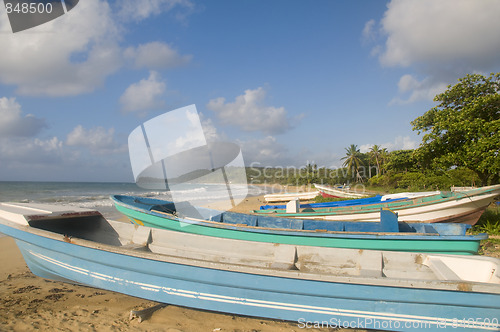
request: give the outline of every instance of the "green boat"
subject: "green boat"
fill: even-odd
[[[474,225],[485,210],[500,193],[500,185],[495,185],[466,191],[454,192],[442,192],[438,194],[429,196],[412,198],[389,202],[382,202],[375,204],[344,206],[321,208],[304,208],[294,213],[287,213],[285,209],[278,209],[258,210],[252,211],[257,214],[268,214],[281,217],[308,219],[317,219],[337,221],[376,221],[379,217],[379,212],[381,208],[386,208],[398,213],[399,221],[409,222],[446,223],[463,223]]]
[[[201,207],[191,208],[192,216],[180,216],[176,208],[177,203],[144,197],[116,195],[112,196],[116,209],[128,217],[132,223],[145,226],[223,238],[261,242],[340,248],[438,253],[472,255],[477,253],[480,241],[487,238],[487,234],[465,235],[466,230],[471,225],[461,224],[444,224],[412,223],[398,222],[397,214],[385,209],[380,210],[378,222],[343,222],[289,218],[279,218],[268,216],[226,212]],[[189,211],[184,206],[181,211]]]

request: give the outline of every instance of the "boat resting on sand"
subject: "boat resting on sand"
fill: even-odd
[[[305,200],[311,200],[315,198],[315,197],[319,195],[319,191],[314,191],[310,192],[305,192],[289,193],[283,192],[285,193],[268,194],[264,195],[264,200],[267,202],[280,202],[289,201],[294,199]]]
[[[333,207],[327,208],[305,208],[296,213],[287,213],[283,209],[257,210],[252,212],[259,214],[271,214],[275,216],[290,217],[305,219],[331,220],[342,221],[352,220],[359,221],[376,221],[379,217],[379,212],[380,208],[387,208],[398,213],[399,221],[410,222],[426,222],[430,223],[439,222],[447,223],[447,222],[475,224],[488,205],[492,203],[495,198],[500,195],[500,185],[496,185],[458,192],[444,192],[434,195],[390,202],[382,202],[377,204]]]
[[[113,195],[112,199],[117,210],[129,218],[132,223],[182,232],[224,238],[263,242],[328,247],[379,250],[408,251],[456,254],[476,254],[479,248],[480,241],[487,238],[487,234],[465,235],[465,230],[471,226],[460,224],[445,224],[399,223],[395,214],[387,210],[379,211],[379,222],[342,222],[287,218],[279,218],[263,215],[254,215],[223,211],[199,207],[190,209],[184,206],[181,211],[192,211],[191,216],[180,216],[173,202],[143,197],[119,195]]]
[[[363,205],[367,205],[380,203],[385,202],[392,202],[398,200],[435,195],[442,193],[438,191],[434,191],[432,192],[409,192],[393,194],[381,195],[376,195],[372,197],[361,198],[327,202],[317,203],[310,203],[300,204],[300,208],[316,208],[333,207],[342,206]],[[264,205],[260,206],[260,210],[269,210],[286,209],[286,205]]]
[[[358,198],[367,197],[368,195],[364,193],[358,193],[355,191],[350,191],[352,190],[345,188],[347,187],[334,187],[326,185],[314,184],[313,184],[318,190],[320,195],[326,198],[326,197],[341,198]]]
[[[461,331],[500,330],[500,260],[491,257],[437,255],[414,253],[322,248],[281,244],[259,243],[174,232],[107,220],[98,213],[83,209],[19,203],[4,204],[0,206],[0,232],[14,238],[28,266],[35,275],[49,279],[94,287],[164,303],[233,314],[291,321],[305,327],[320,322],[328,322],[328,326],[398,331],[441,331],[445,328]]]

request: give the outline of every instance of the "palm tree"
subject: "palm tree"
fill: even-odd
[[[314,180],[316,174],[317,166],[316,164],[313,165],[308,162],[306,166],[306,174],[307,184],[311,184],[311,180]]]
[[[374,160],[377,166],[377,174],[380,174],[381,170],[380,165],[381,160],[380,159],[382,151],[381,147],[377,145],[373,145],[370,150],[369,153],[371,159]]]
[[[348,168],[348,171],[350,171],[354,178],[354,176],[352,173],[355,169],[356,173],[356,176],[357,180],[361,180],[361,177],[358,170],[362,163],[361,159],[360,158],[360,151],[357,146],[358,145],[352,144],[347,148],[345,148],[346,152],[346,156],[342,158],[341,159],[341,160],[345,160],[343,164],[343,166]]]
[[[381,169],[381,175],[385,170],[385,165],[387,162],[389,153],[386,148],[383,148],[380,152],[380,157],[379,155],[380,163],[382,168]]]

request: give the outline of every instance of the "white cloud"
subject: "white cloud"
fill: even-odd
[[[36,138],[35,139],[24,137],[4,138],[0,139],[0,154],[2,157],[2,167],[6,167],[10,165],[34,165],[47,164],[51,165],[60,161],[62,156],[63,143],[56,137],[49,138],[44,140]]]
[[[28,30],[14,34],[10,33],[0,34],[0,43],[2,47],[0,54],[0,83],[18,86],[18,93],[26,95],[43,95],[56,96],[75,95],[91,91],[103,84],[105,78],[118,69],[121,64],[121,52],[117,44],[118,36],[118,28],[111,16],[111,12],[107,2],[100,0],[81,1],[72,11],[50,22]],[[0,15],[0,31],[10,31],[7,15]]]
[[[246,90],[244,95],[237,96],[234,102],[226,102],[225,98],[221,97],[209,101],[207,108],[215,112],[220,120],[225,124],[234,125],[239,127],[245,131],[261,131],[267,134],[277,134],[282,133],[291,128],[291,124],[288,118],[284,107],[278,107],[268,106],[264,104],[266,92],[262,87],[252,90]]]
[[[312,150],[308,147],[297,147],[291,150],[286,146],[279,142],[277,138],[273,136],[267,136],[259,138],[246,140],[240,140],[236,143],[240,145],[246,165],[250,166],[261,167],[272,166],[279,167],[302,168],[309,164],[315,164],[319,167],[328,167],[333,168],[338,167],[340,156],[329,148],[325,150]]]
[[[288,165],[290,161],[287,148],[278,142],[276,138],[272,136],[267,136],[262,138],[244,141],[238,141],[239,146],[240,145],[245,162],[248,166],[252,163],[259,163],[255,166],[269,166]]]
[[[119,14],[123,19],[129,19],[137,21],[140,21],[152,16],[158,15],[164,12],[172,11],[175,8],[185,11],[178,13],[178,18],[182,18],[193,9],[194,6],[192,2],[188,0],[121,0],[119,4],[120,7]]]
[[[83,147],[88,148],[91,153],[94,154],[100,155],[112,153],[120,153],[126,150],[126,146],[118,144],[115,140],[113,127],[107,130],[101,126],[93,128],[87,130],[80,125],[78,125],[67,135],[66,144],[68,146]]]
[[[430,77],[428,77],[420,81],[416,79],[413,75],[407,74],[401,77],[398,83],[398,90],[401,95],[392,99],[389,105],[406,104],[415,102],[421,100],[432,100],[436,95],[445,91],[447,87],[446,83],[436,81]],[[401,96],[405,94],[409,95],[406,99]]]
[[[374,39],[376,34],[374,30],[375,24],[376,26],[376,22],[373,18],[365,23],[365,25],[362,31],[362,35],[363,41],[365,41],[366,42]]]
[[[76,146],[71,147],[67,145],[57,137],[39,138],[14,137],[12,138],[0,138],[1,173],[0,177],[5,180],[46,181],[73,181],[77,180],[86,181],[131,181],[130,166],[125,144],[122,149],[108,150],[105,158],[84,148]]]
[[[106,0],[86,0],[80,2],[75,8],[63,16],[39,26],[17,33],[0,33],[0,43],[2,49],[0,53],[0,83],[17,87],[17,93],[23,95],[68,96],[91,92],[103,85],[107,77],[118,71],[128,60],[136,68],[164,69],[184,65],[191,60],[192,55],[181,55],[169,45],[161,42],[152,42],[124,49],[120,46],[126,26],[131,17],[121,21],[116,15],[117,10],[130,10],[138,16],[165,11],[175,8],[191,8],[190,2],[181,0],[146,0],[120,1],[113,4],[113,11]],[[0,31],[10,31],[10,26],[7,15],[0,15]],[[142,7],[146,12],[140,12]]]
[[[151,43],[142,44],[136,47],[129,47],[124,52],[124,56],[127,60],[132,61],[135,68],[162,69],[182,66],[190,62],[193,56],[189,55],[181,55],[169,45],[161,42],[149,42]]]
[[[0,99],[0,137],[23,137],[34,136],[40,132],[45,127],[47,127],[46,123],[44,119],[36,118],[34,115],[30,114],[23,116],[21,106],[16,100],[15,98],[8,98],[4,97]]]
[[[381,148],[385,148],[389,151],[400,150],[404,150],[415,149],[419,146],[419,142],[415,141],[408,136],[396,136],[393,142],[388,142],[380,144],[376,144]],[[374,144],[364,144],[359,147],[360,152],[365,153],[369,152]]]
[[[198,112],[205,137],[205,138],[207,142],[213,142],[223,140],[228,140],[228,138],[223,134],[219,133],[212,120],[212,119],[206,117],[202,112]]]
[[[131,85],[128,87],[120,98],[120,102],[122,105],[122,111],[127,112],[138,112],[143,113],[148,110],[161,108],[164,104],[164,101],[159,98],[166,92],[166,84],[161,79],[160,75],[156,71],[151,71],[149,77]]]
[[[387,5],[387,9],[380,23],[380,31],[375,32],[373,19],[367,22],[362,33],[363,40],[375,41],[375,36],[385,38],[384,43],[375,45],[371,51],[371,55],[377,55],[382,66],[411,68],[415,73],[402,76],[399,82],[400,94],[408,94],[404,97],[400,96],[394,99],[391,104],[415,102],[421,100],[432,100],[434,96],[461,77],[468,73],[497,71],[499,65],[500,41],[500,21],[497,17],[500,10],[500,2],[496,0],[438,0],[393,0]],[[417,76],[422,78],[417,80]]]
[[[488,66],[497,61],[500,50],[500,35],[495,32],[500,31],[500,21],[497,16],[500,11],[500,2],[496,0],[484,0],[480,1],[470,0],[422,0],[418,1],[408,0],[393,0],[388,4],[388,8],[382,21],[382,28],[387,35],[386,48],[380,59],[384,65],[393,66],[407,66],[417,63],[428,62],[446,64],[450,62],[465,63],[476,68]]]

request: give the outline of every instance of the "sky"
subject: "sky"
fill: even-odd
[[[0,6],[0,180],[29,181],[63,181],[134,182],[128,151],[128,136],[134,129],[150,119],[169,111],[193,104],[197,107],[207,139],[231,141],[239,144],[247,166],[303,166],[310,163],[333,168],[341,166],[346,147],[354,143],[365,153],[374,144],[393,150],[418,148],[421,138],[409,123],[436,105],[433,98],[466,74],[500,72],[500,52],[500,0],[394,0],[390,1],[304,0],[218,0],[206,1],[184,0],[80,0],[77,6],[64,15],[45,24],[13,34],[4,8]]]

